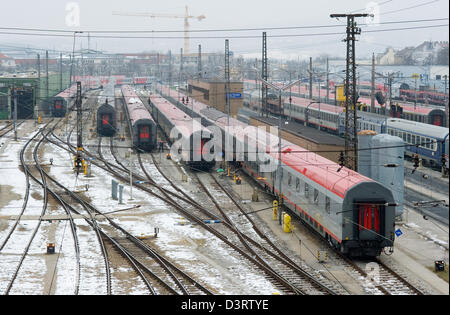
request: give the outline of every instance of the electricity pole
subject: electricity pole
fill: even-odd
[[[77,140],[76,157],[75,168],[76,166],[77,176],[82,166],[82,154],[83,150],[82,139],[82,101],[81,86],[81,82],[77,82],[77,95],[76,99],[77,119]]]
[[[263,32],[263,36],[262,57],[262,66],[261,79],[267,81],[268,79],[268,69],[267,65],[268,61],[267,54],[267,36],[266,32]],[[261,89],[262,93],[261,98],[262,112],[262,116],[266,115],[267,118],[268,116],[267,105],[268,91],[268,87],[262,84]]]
[[[370,14],[331,14],[330,18],[347,18],[347,36],[345,40],[347,44],[346,69],[346,80],[345,93],[346,97],[345,106],[345,121],[346,125],[345,132],[345,142],[346,162],[346,166],[351,169],[357,171],[358,160],[357,117],[357,110],[356,106],[357,100],[357,83],[355,45],[356,47],[356,36],[361,34],[361,29],[356,26],[355,18],[364,17],[368,17]]]
[[[372,61],[372,74],[371,72],[372,77],[371,96],[371,113],[375,113],[376,112],[375,103],[375,65],[375,55],[373,52]]]
[[[13,87],[11,90],[12,97],[14,104],[14,140],[17,141],[17,93],[15,83],[14,83]]]
[[[313,78],[312,61],[312,57],[310,57],[310,70],[309,68],[310,77],[309,94],[309,98],[312,99],[313,99],[313,86],[312,88],[313,82]]]
[[[37,104],[38,102],[40,107],[41,101],[41,79],[40,60],[40,56],[38,53],[37,58],[37,63],[38,77],[37,90],[36,94],[37,92],[36,100],[37,98]],[[38,111],[39,113],[39,110]]]
[[[198,78],[201,79],[202,77],[202,59],[201,61],[202,54],[201,49],[201,45],[199,45],[198,48]]]
[[[327,56],[326,68],[326,72],[327,90],[326,102],[328,105],[329,101],[329,59]]]
[[[445,78],[444,85],[445,83],[444,91],[446,100],[445,101],[445,111],[446,115],[445,116],[445,121],[443,125],[447,127],[449,126],[449,102],[448,93],[447,84],[448,76],[446,75],[444,75],[444,80]]]
[[[169,50],[169,71],[168,75],[169,83],[169,89],[172,85],[172,57],[171,50]]]
[[[48,109],[50,108],[49,103],[48,105],[50,95],[49,91],[48,72],[48,50],[46,50],[45,53],[45,73],[46,77],[45,82],[45,102],[47,103],[46,108],[47,106],[47,111],[51,116],[52,112],[51,114],[52,109]]]
[[[227,134],[229,134],[230,118],[230,73],[229,52],[229,41],[227,38],[225,41],[225,79],[226,83],[225,88],[225,96],[227,108]],[[225,164],[227,168],[227,175],[230,176],[230,172],[229,170],[227,158],[227,154],[225,154]]]
[[[58,90],[62,91],[63,87],[63,67],[62,63],[63,59],[62,58],[62,53],[60,53],[60,85],[59,83],[60,89]]]

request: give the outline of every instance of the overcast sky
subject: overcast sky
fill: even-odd
[[[3,0],[0,15],[0,33],[12,31],[4,29],[10,27],[65,30],[104,31],[130,30],[165,31],[182,31],[184,27],[184,19],[136,17],[112,15],[112,11],[184,15],[186,4],[192,16],[206,15],[205,20],[190,19],[191,30],[210,29],[321,26],[341,25],[341,27],[273,30],[267,30],[269,57],[283,56],[283,58],[304,58],[311,55],[315,56],[325,53],[343,57],[345,53],[345,44],[341,41],[345,36],[345,20],[338,21],[328,16],[333,13],[365,12],[371,1],[355,0],[336,1],[332,0],[317,0],[313,1],[287,0],[270,1],[266,0],[168,0],[164,1],[158,0],[139,1],[135,0],[81,0],[77,1],[51,0],[32,1],[28,0]],[[373,32],[380,30],[448,24],[449,1],[445,0],[377,0],[379,13],[373,22],[358,18],[358,23],[404,21],[447,18],[447,20],[397,24],[387,24],[363,26],[363,33],[357,48],[360,55],[368,56],[373,52],[382,52],[389,46],[400,48],[417,45],[426,40],[448,40],[449,35],[448,26],[443,27],[383,32]],[[152,34],[147,33],[123,34],[107,34],[91,33],[90,48],[113,52],[137,52],[155,50],[166,52],[170,49],[177,54],[183,46],[183,33],[156,33]],[[213,32],[191,33],[192,37],[205,36],[222,38],[199,39],[191,38],[191,52],[197,51],[198,44],[202,44],[202,52],[224,51],[224,37],[230,37],[230,49],[238,55],[242,54],[260,56],[262,30],[242,32]],[[0,34],[0,43],[21,46],[28,45],[43,48],[72,51],[73,33],[66,33],[67,37],[32,36]],[[145,39],[113,38],[95,38],[95,36],[145,36],[150,37]],[[86,38],[77,38],[76,46],[87,48],[88,42]],[[342,35],[313,36],[309,34],[332,33],[341,32]],[[270,38],[274,35],[297,35],[289,37]],[[245,35],[256,36],[256,38],[232,38]],[[162,37],[180,37],[177,39],[156,39]],[[77,13],[79,7],[79,20]]]

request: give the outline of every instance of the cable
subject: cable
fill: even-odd
[[[333,25],[320,25],[298,26],[271,27],[251,28],[218,29],[209,29],[189,30],[190,33],[201,32],[231,32],[254,31],[282,30],[303,29],[310,29],[329,28],[342,27],[341,23]],[[118,33],[117,34],[123,33],[127,34],[136,33],[185,33],[187,30],[97,30],[83,30],[83,33],[98,34]],[[43,32],[54,33],[70,33],[72,38],[74,32],[73,30],[28,28],[10,27],[0,27],[0,30],[23,31]],[[410,23],[431,22],[447,20],[450,18],[446,17],[444,18],[423,19],[415,20],[391,21],[378,23],[381,25],[400,24]],[[357,24],[360,26],[368,26],[372,24]],[[84,37],[93,37],[91,36],[81,35],[77,38]],[[155,39],[159,37],[151,37]]]
[[[93,35],[89,38],[114,39],[183,39],[186,37],[178,36],[171,36],[173,37],[165,36],[117,36]],[[298,34],[267,35],[267,37],[274,38],[308,37],[328,36],[332,36],[343,35],[343,32],[331,32],[329,33],[320,33]],[[422,29],[437,28],[449,26],[449,24],[440,24],[438,25],[428,25],[413,27],[397,28],[377,30],[365,30],[365,33],[377,33],[395,31]],[[192,39],[257,39],[261,37],[260,35],[243,35],[241,36],[203,36],[189,37]],[[0,34],[5,35],[37,36],[50,37],[61,37],[72,38],[72,35],[56,34],[47,33],[47,34],[32,33],[16,32],[0,32]],[[87,36],[78,36],[82,38],[87,38]]]
[[[437,2],[441,1],[439,0],[431,0],[433,1],[428,1],[428,2],[412,6],[396,10],[385,12],[383,12],[383,15],[385,15],[400,12],[404,12],[404,11],[420,7]]]

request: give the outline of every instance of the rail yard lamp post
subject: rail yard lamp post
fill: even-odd
[[[76,31],[74,32],[73,43],[72,58],[71,62],[70,75],[70,87],[72,84],[72,80],[73,70],[74,60],[75,46],[76,34],[81,34],[84,32],[80,31]]]

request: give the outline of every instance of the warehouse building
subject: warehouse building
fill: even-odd
[[[196,100],[225,113],[228,113],[228,109],[226,101],[226,83],[223,81],[218,81],[199,79],[201,80],[189,80],[188,83],[187,92],[190,97]],[[230,114],[233,118],[237,118],[239,109],[243,107],[244,91],[243,86],[243,82],[230,82]]]
[[[69,74],[65,74],[61,77],[59,73],[50,73],[48,78],[44,75],[39,79],[37,73],[29,73],[25,74],[8,74],[4,76],[0,76],[0,119],[13,119],[14,104],[11,91],[15,88],[17,96],[17,119],[29,119],[36,118],[40,113],[44,116],[50,115],[49,107],[50,109],[51,98],[58,94],[62,90],[68,87],[69,83]]]

